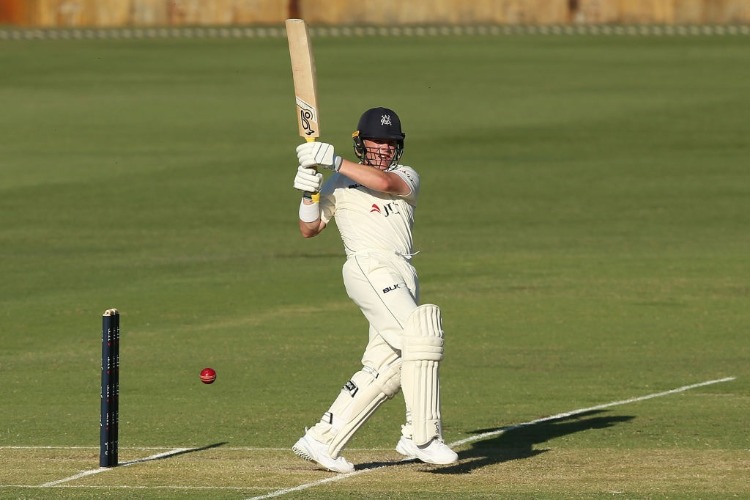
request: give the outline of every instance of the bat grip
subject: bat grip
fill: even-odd
[[[304,194],[311,199],[315,203],[319,203],[320,199],[320,193],[318,192],[305,192]],[[311,142],[315,142],[315,137],[308,137],[310,136],[306,137],[306,141],[309,143]],[[317,172],[317,169],[313,166],[312,168],[316,170]]]
[[[320,201],[320,193],[318,192],[304,192],[303,195],[304,197],[309,199],[313,201],[313,203],[319,203]]]

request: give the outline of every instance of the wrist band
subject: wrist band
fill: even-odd
[[[305,204],[304,200],[300,201],[299,214],[299,219],[304,222],[314,222],[320,219],[320,210],[319,203]]]

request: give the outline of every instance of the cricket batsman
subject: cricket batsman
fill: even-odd
[[[410,261],[414,257],[412,231],[420,184],[419,176],[413,168],[400,164],[405,138],[398,115],[392,109],[377,107],[364,111],[353,134],[354,150],[358,162],[350,161],[336,154],[332,145],[320,142],[309,142],[296,147],[299,165],[293,186],[304,193],[299,208],[299,228],[305,239],[319,235],[335,216],[347,258],[343,268],[344,284],[348,295],[359,307],[369,323],[369,339],[361,360],[362,368],[354,373],[317,424],[307,430],[292,448],[302,458],[316,462],[328,470],[341,473],[351,472],[355,468],[340,453],[356,432],[374,413],[381,404],[403,390],[406,407],[406,417],[396,449],[402,455],[432,464],[451,464],[458,460],[457,454],[444,443],[442,435],[439,370],[444,350],[441,310],[435,304],[419,304],[418,276]],[[335,172],[325,182],[316,166]]]

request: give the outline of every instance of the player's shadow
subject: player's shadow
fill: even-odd
[[[490,465],[510,461],[530,458],[549,451],[545,449],[535,449],[535,445],[542,444],[552,439],[585,431],[606,428],[632,420],[634,416],[599,416],[603,411],[599,410],[542,422],[489,429],[482,429],[471,432],[478,435],[490,434],[490,437],[473,442],[470,448],[458,452],[459,462],[455,465],[432,469],[431,472],[439,474],[463,474]]]

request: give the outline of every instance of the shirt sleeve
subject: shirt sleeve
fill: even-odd
[[[415,206],[419,192],[420,184],[420,179],[418,173],[411,167],[403,165],[398,165],[392,172],[402,178],[410,188],[410,192],[402,197]]]

